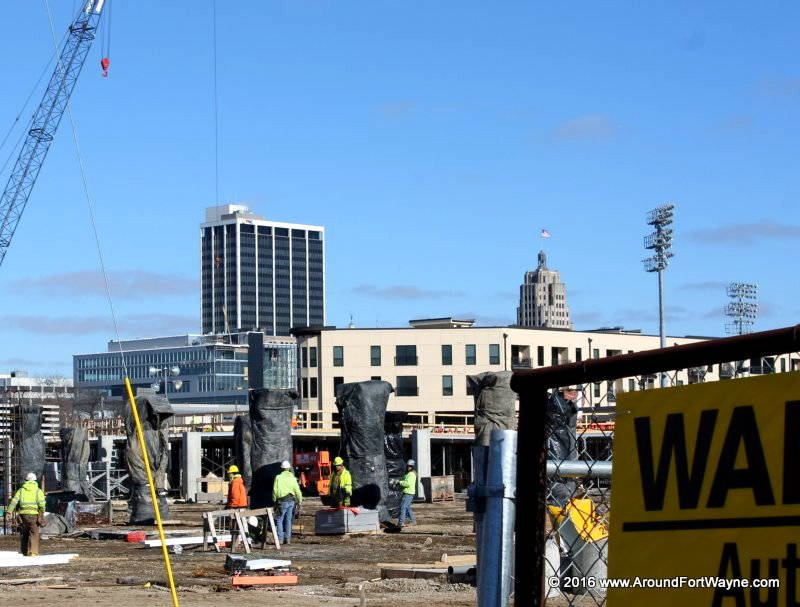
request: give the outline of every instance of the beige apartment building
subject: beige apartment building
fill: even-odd
[[[395,389],[389,400],[389,410],[409,411],[413,422],[432,425],[470,423],[474,408],[473,397],[469,394],[466,377],[480,372],[534,368],[659,348],[659,337],[618,329],[579,331],[509,327],[474,327],[473,321],[444,318],[411,321],[409,328],[306,328],[293,331],[298,341],[300,370],[301,416],[328,429],[336,421],[335,385],[378,378],[390,382]],[[626,378],[591,386],[586,396],[589,402],[609,404],[619,392],[656,387],[656,376],[646,378]],[[719,379],[719,364],[708,368],[679,371],[671,381],[677,385]],[[796,369],[799,363],[786,355],[777,361],[765,359],[764,364],[777,371]],[[669,337],[668,346],[703,341],[698,337]],[[724,368],[723,376],[730,375],[730,368]]]

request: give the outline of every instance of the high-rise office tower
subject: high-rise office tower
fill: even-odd
[[[324,227],[269,221],[251,212],[246,206],[227,204],[206,209],[206,222],[201,225],[201,308],[203,333],[221,333],[258,329],[269,335],[288,335],[293,327],[325,325],[325,294]]]
[[[538,255],[538,266],[536,270],[526,272],[523,283],[520,287],[520,303],[517,309],[517,325],[527,327],[573,329],[566,299],[566,286],[561,280],[558,271],[548,269],[546,255],[542,250]]]

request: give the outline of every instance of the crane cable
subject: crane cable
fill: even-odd
[[[212,36],[213,58],[213,101],[214,123],[215,153],[215,204],[220,205],[219,186],[219,167],[220,163],[219,144],[219,123],[218,100],[217,50],[217,17],[216,0],[212,0]]]
[[[149,487],[155,516],[161,542],[162,553],[170,588],[173,607],[179,607],[179,603],[169,557],[153,479],[138,412],[131,386],[119,331],[119,327],[111,290],[110,280],[107,272],[100,239],[95,217],[93,200],[89,189],[87,176],[80,148],[76,125],[71,109],[71,104],[68,99],[66,108],[70,123],[77,156],[92,229],[96,244],[101,272],[103,276],[106,295],[122,362],[125,388],[129,399],[135,423],[138,441],[140,446]],[[48,18],[53,44],[57,51],[57,44],[52,16],[48,0],[43,0]]]

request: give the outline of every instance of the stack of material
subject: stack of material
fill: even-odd
[[[377,533],[380,528],[379,511],[356,507],[352,508],[330,509],[322,508],[315,513],[315,534],[320,535],[327,535],[353,533]]]
[[[476,555],[451,555],[443,554],[439,561],[428,563],[377,563],[381,573],[381,578],[388,579],[400,578],[417,579],[428,579],[451,582],[472,583],[475,578]]]
[[[162,519],[168,518],[168,507],[166,499],[166,470],[169,453],[169,436],[168,423],[174,412],[165,397],[156,395],[152,392],[139,389],[140,395],[135,400],[157,496],[160,514]],[[127,465],[133,484],[129,505],[131,509],[130,523],[135,524],[152,524],[155,518],[155,514],[147,479],[147,475],[136,430],[133,412],[128,408],[126,416],[127,447],[125,451]]]
[[[289,573],[291,561],[265,558],[259,559],[249,559],[243,556],[235,555],[227,555],[225,569],[233,573],[231,582],[233,586],[249,586],[253,585],[296,584],[298,580],[297,576]],[[246,575],[247,572],[258,571],[262,574],[252,575]]]
[[[394,390],[389,382],[373,380],[339,385],[336,390],[336,404],[340,414],[341,441],[340,451],[352,476],[353,494],[351,502],[352,506],[363,506],[369,509],[378,509],[381,522],[390,520],[385,501],[388,493],[388,480],[384,447],[384,421],[389,396]]]
[[[577,409],[575,402],[565,399],[559,394],[554,392],[549,396],[546,411],[547,422],[550,429],[547,440],[547,459],[558,462],[577,459],[577,443],[576,439]],[[550,478],[550,490],[554,501],[562,508],[566,506],[576,491],[576,481],[556,475]]]

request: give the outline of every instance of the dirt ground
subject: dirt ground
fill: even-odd
[[[225,553],[203,552],[201,547],[184,549],[181,555],[170,554],[181,605],[210,606],[225,603],[240,606],[361,606],[359,586],[363,585],[366,605],[408,606],[415,605],[460,607],[475,604],[475,589],[465,584],[451,584],[429,580],[380,580],[379,562],[424,563],[438,561],[442,554],[470,554],[475,552],[470,513],[466,513],[464,501],[414,505],[419,524],[407,528],[400,534],[337,536],[313,536],[313,513],[320,505],[318,501],[306,500],[301,521],[306,533],[294,536],[291,546],[254,551],[254,555],[290,559],[299,577],[298,585],[281,589],[263,588],[231,589],[231,575],[224,570]],[[69,564],[45,567],[0,569],[0,606],[83,606],[112,604],[118,607],[146,607],[171,604],[160,548],[145,548],[119,540],[94,540],[82,537],[43,540],[41,554],[70,552],[81,555]],[[219,506],[175,504],[170,509],[170,519],[180,519],[187,528],[201,528],[201,513]],[[0,550],[18,550],[18,536],[0,536]],[[63,578],[19,585],[4,584],[3,579],[34,578]],[[122,577],[137,585],[124,585],[117,582]]]

